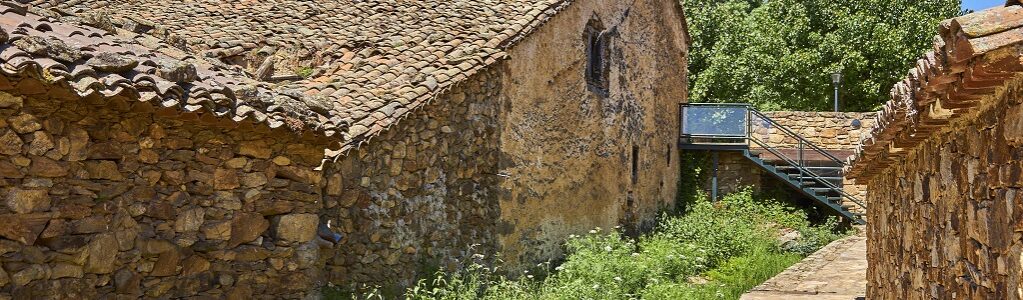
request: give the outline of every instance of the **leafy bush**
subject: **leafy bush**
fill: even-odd
[[[832,229],[838,227],[838,218],[830,217],[825,223],[819,226],[807,226],[800,229],[801,236],[796,242],[794,246],[786,250],[806,256],[810,255],[829,243],[842,237],[845,233],[839,233]]]
[[[495,267],[500,263],[486,264],[482,256],[474,256],[465,269],[455,272],[438,271],[434,276],[421,280],[404,294],[407,299],[732,299],[842,235],[834,231],[838,221],[832,220],[820,226],[810,225],[804,213],[769,199],[755,199],[748,189],[727,196],[713,204],[704,197],[697,197],[682,216],[663,216],[659,226],[655,231],[636,240],[624,236],[617,230],[605,232],[598,228],[583,236],[571,236],[565,244],[567,256],[563,263],[552,270],[548,264],[537,265],[542,274],[524,273],[511,280]],[[782,250],[776,237],[782,228],[798,230],[802,236],[792,246]],[[697,277],[709,281],[705,283],[693,283]]]

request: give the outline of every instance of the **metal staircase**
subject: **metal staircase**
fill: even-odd
[[[850,210],[856,206],[865,208],[864,202],[843,190],[843,169],[845,162],[798,134],[776,122],[747,104],[723,104],[695,103],[680,105],[681,134],[679,140],[679,149],[702,150],[717,151],[739,151],[748,159],[784,184],[810,199],[814,200],[817,205],[828,208],[835,213],[852,222],[864,225],[865,221],[862,214]],[[770,138],[769,131],[776,127],[774,138]],[[714,183],[716,191],[716,177]]]

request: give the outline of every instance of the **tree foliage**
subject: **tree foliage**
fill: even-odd
[[[762,109],[830,110],[832,106],[832,86],[829,74],[840,69],[844,80],[841,87],[842,111],[864,111],[877,109],[888,97],[891,86],[903,77],[919,56],[932,48],[937,26],[941,20],[962,14],[959,0],[682,0],[687,10],[687,19],[692,40],[689,65],[692,102],[750,102]]]

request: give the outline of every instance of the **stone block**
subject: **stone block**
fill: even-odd
[[[113,272],[115,265],[115,260],[118,253],[118,246],[117,241],[113,234],[105,233],[94,236],[92,241],[88,245],[86,251],[88,258],[83,271],[90,273],[105,274]]]
[[[18,188],[11,188],[8,192],[6,203],[7,207],[13,211],[22,214],[34,212],[40,212],[49,210],[51,205],[51,199],[47,190],[29,190]]]
[[[185,232],[198,231],[203,224],[205,213],[204,209],[200,208],[194,208],[182,212],[177,218],[174,224],[175,231],[180,232]]]
[[[31,163],[29,167],[28,174],[32,176],[46,177],[51,178],[63,177],[68,175],[67,168],[65,165],[52,159],[45,157],[37,156],[31,158]]]
[[[318,226],[319,218],[316,214],[287,214],[279,217],[275,230],[276,238],[284,241],[293,242],[306,242],[312,240],[315,236],[316,230]]]
[[[231,222],[230,238],[228,242],[228,247],[233,248],[245,243],[251,242],[257,239],[264,232],[269,228],[270,224],[262,215],[255,213],[238,213]]]
[[[35,214],[0,215],[0,236],[9,239],[20,242],[26,245],[30,245],[34,244],[39,235],[45,228],[50,218],[48,214],[39,213]]]
[[[271,155],[272,151],[266,143],[262,141],[244,141],[239,144],[238,154],[254,158],[265,159],[269,159]]]
[[[13,130],[20,134],[23,134],[33,132],[42,129],[42,125],[35,116],[27,114],[22,114],[7,119],[8,122]]]

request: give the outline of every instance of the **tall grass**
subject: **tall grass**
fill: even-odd
[[[682,216],[663,216],[655,231],[636,239],[625,237],[616,229],[606,231],[598,228],[580,236],[571,236],[566,243],[567,260],[553,269],[547,264],[538,265],[540,272],[517,274],[516,279],[509,279],[499,268],[499,263],[487,264],[484,257],[475,257],[466,269],[455,272],[439,272],[429,278],[421,280],[404,295],[407,299],[737,299],[741,294],[843,234],[836,232],[836,221],[832,220],[822,225],[811,225],[803,212],[769,199],[754,199],[749,189],[726,196],[715,204],[701,197],[693,201]],[[781,229],[798,230],[802,237],[783,248],[776,239]]]

